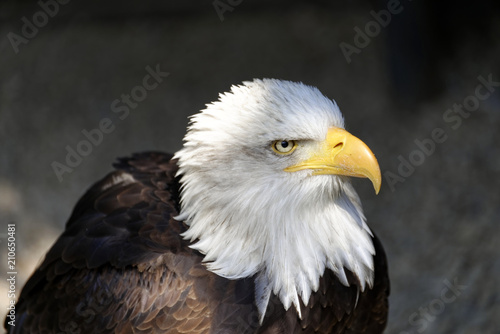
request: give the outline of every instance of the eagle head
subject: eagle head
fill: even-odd
[[[183,236],[192,241],[191,247],[201,252],[208,270],[229,279],[238,279],[257,275],[256,291],[257,305],[262,319],[271,293],[277,294],[286,310],[293,304],[300,316],[300,298],[306,306],[311,293],[319,288],[319,279],[327,269],[332,270],[343,284],[349,285],[344,269],[351,271],[359,281],[361,290],[373,284],[373,262],[374,248],[371,237],[372,233],[366,224],[359,199],[347,177],[365,177],[371,180],[377,194],[381,185],[380,169],[373,153],[363,142],[345,130],[343,117],[336,103],[321,94],[318,89],[301,83],[263,78],[232,87],[230,92],[221,94],[218,101],[208,104],[205,109],[192,117],[183,148],[177,154],[182,186],[181,199],[181,212],[177,219],[183,220],[189,227]]]

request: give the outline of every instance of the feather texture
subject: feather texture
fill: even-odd
[[[367,226],[358,196],[346,178],[334,175],[313,175],[307,170],[287,174],[283,169],[308,155],[324,137],[329,126],[343,127],[343,118],[335,103],[321,95],[317,89],[296,83],[274,80],[255,80],[234,88],[192,119],[184,147],[174,156],[158,152],[147,152],[121,159],[113,166],[117,169],[91,187],[76,204],[63,232],[25,286],[16,305],[16,326],[5,325],[9,333],[191,333],[195,334],[382,333],[387,317],[389,286],[385,254],[377,238]],[[296,140],[301,143],[292,155],[279,156],[269,148],[274,140]]]
[[[182,211],[178,218],[190,226],[183,236],[195,242],[191,247],[203,253],[208,270],[229,279],[239,279],[257,274],[266,276],[267,287],[259,286],[256,292],[258,301],[263,299],[262,291],[272,290],[280,299],[287,310],[292,304],[300,315],[300,297],[306,305],[311,293],[317,290],[320,278],[326,268],[332,270],[345,285],[350,284],[345,277],[344,268],[348,269],[358,277],[362,289],[373,284],[373,261],[374,249],[371,239],[371,232],[366,224],[358,196],[346,178],[333,175],[311,176],[311,171],[287,173],[284,168],[304,158],[324,140],[329,127],[343,127],[343,118],[336,104],[322,95],[317,89],[299,83],[265,79],[246,83],[242,86],[234,86],[230,93],[222,94],[220,101],[207,105],[206,109],[194,116],[185,139],[184,148],[175,155],[179,160],[182,189]],[[278,156],[269,148],[272,141],[292,139],[301,143],[291,156]]]

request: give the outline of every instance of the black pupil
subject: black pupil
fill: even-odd
[[[282,140],[281,145],[283,148],[287,148],[289,146],[289,142],[287,141],[283,141]]]

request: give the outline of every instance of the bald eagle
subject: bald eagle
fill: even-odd
[[[347,177],[365,177],[372,181],[377,194],[381,185],[380,169],[373,153],[363,142],[345,130],[343,117],[336,103],[322,95],[317,89],[300,83],[265,78],[236,86],[191,118],[183,148],[174,155],[157,152],[139,153],[114,163],[116,170],[92,186],[77,203],[63,232],[24,287],[16,306],[15,323],[8,318],[5,325],[9,333],[196,333],[202,334],[257,333],[382,333],[387,321],[389,284],[385,254],[379,241],[367,225],[360,201]]]

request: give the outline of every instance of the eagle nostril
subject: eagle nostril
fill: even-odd
[[[342,142],[340,142],[334,146],[334,149],[338,149],[336,148],[341,149],[343,147],[344,143]]]

